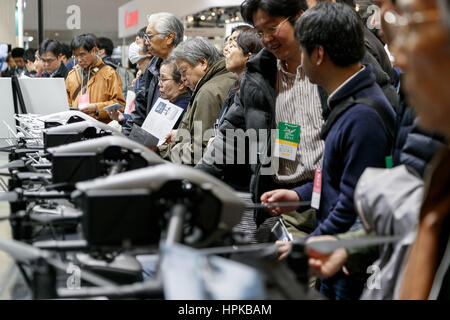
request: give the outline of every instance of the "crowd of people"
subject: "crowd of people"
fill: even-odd
[[[12,49],[7,69],[2,76],[65,77],[69,104],[105,123],[115,120],[121,125],[123,134],[130,137],[142,125],[159,98],[165,99],[183,109],[182,115],[162,145],[149,147],[169,162],[193,166],[222,180],[238,191],[250,192],[254,203],[272,205],[266,209],[255,210],[248,234],[254,234],[269,218],[278,217],[293,238],[304,238],[308,242],[345,239],[359,240],[376,235],[409,235],[398,242],[382,246],[350,250],[339,249],[328,255],[309,250],[312,285],[329,299],[450,299],[450,174],[448,140],[450,133],[449,79],[450,75],[450,6],[448,0],[374,0],[381,9],[381,28],[370,29],[357,13],[354,0],[245,0],[241,5],[241,14],[247,24],[234,29],[225,42],[222,53],[207,40],[200,38],[184,39],[184,24],[173,14],[164,12],[149,15],[147,27],[140,30],[129,49],[129,59],[138,69],[136,77],[110,60],[113,47],[111,40],[86,34],[74,38],[69,49],[55,40],[45,40],[39,51]],[[115,103],[124,106],[128,90],[135,92],[134,111],[103,109]],[[378,266],[381,286],[367,286],[367,267]],[[280,261],[288,256],[292,246],[290,241],[277,241]],[[389,210],[381,210],[385,193],[392,202]],[[416,181],[421,197],[412,191],[406,181]],[[379,168],[378,175],[369,179],[367,168]],[[372,183],[365,193],[358,192],[366,186],[363,182]]]

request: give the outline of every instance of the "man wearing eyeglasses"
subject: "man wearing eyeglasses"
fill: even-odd
[[[256,164],[251,163],[252,178],[249,183],[254,202],[268,201],[271,197],[268,191],[288,188],[295,185],[306,186],[300,195],[294,192],[282,195],[280,199],[272,199],[276,202],[283,200],[289,201],[310,200],[312,191],[306,187],[314,178],[316,168],[320,168],[325,144],[320,138],[320,132],[323,122],[322,112],[326,106],[326,92],[310,82],[305,76],[301,66],[301,53],[294,35],[294,23],[307,8],[306,1],[290,0],[281,2],[276,0],[245,0],[241,6],[241,12],[246,22],[254,26],[262,38],[264,49],[247,63],[247,70],[244,74],[240,90],[236,95],[235,102],[227,113],[215,140],[210,146],[197,168],[219,177],[225,173],[225,165],[214,162],[215,154],[221,150],[235,150],[226,144],[226,130],[244,130],[255,129],[258,135],[258,158]],[[295,212],[296,207],[292,207],[282,216],[289,231],[300,237],[305,236],[315,229],[314,210],[299,208],[302,214]],[[282,128],[290,128],[298,133],[292,140],[286,142],[288,152],[275,156],[271,146],[272,130],[278,130],[278,135]],[[266,211],[261,211],[256,214],[256,225],[265,224],[256,231],[262,235],[259,239],[265,238],[274,220],[270,219]],[[261,135],[260,130],[267,132],[267,140]],[[264,167],[262,162],[270,162],[271,168]],[[282,150],[281,144],[275,144],[275,149]],[[221,149],[222,144],[227,147]],[[275,168],[278,161],[278,170]]]
[[[168,58],[173,49],[183,40],[184,32],[184,28],[182,23],[174,14],[162,12],[150,15],[148,19],[148,24],[144,38],[144,44],[148,47],[149,51],[154,57],[151,61],[144,74],[142,80],[145,84],[146,88],[137,94],[135,102],[135,108],[130,117],[123,125],[122,131],[126,136],[130,135],[134,125],[141,127],[154,104],[160,96],[158,84],[160,66],[163,60]]]
[[[63,48],[60,42],[56,40],[52,39],[46,39],[42,44],[40,50],[41,61],[43,62],[44,70],[45,70],[41,77],[54,78],[62,78],[66,79],[69,71],[66,67],[63,62]]]

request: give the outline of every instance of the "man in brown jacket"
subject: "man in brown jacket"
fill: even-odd
[[[91,34],[84,34],[74,38],[71,44],[73,53],[78,64],[69,73],[66,80],[66,88],[70,107],[76,108],[100,121],[107,123],[111,121],[104,107],[117,103],[125,106],[125,99],[122,92],[122,85],[120,77],[114,69],[103,62],[97,55],[96,38]]]

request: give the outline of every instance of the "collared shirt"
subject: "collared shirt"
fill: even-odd
[[[361,72],[365,69],[365,68],[364,64],[361,69],[357,72],[351,76],[336,89],[330,94],[327,100],[327,104],[330,105],[330,102],[331,100],[340,89],[341,89],[354,78]]]
[[[295,161],[291,161],[283,158],[279,158],[279,170],[274,179],[280,183],[294,183],[314,179],[315,168],[320,168],[322,160],[324,148],[324,142],[320,137],[320,132],[323,124],[322,107],[317,85],[312,84],[305,75],[303,69],[299,66],[296,74],[292,74],[284,70],[279,60],[278,67],[275,117],[277,128],[280,121],[301,126],[300,135],[300,140]]]

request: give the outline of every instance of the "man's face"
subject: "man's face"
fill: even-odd
[[[96,48],[94,48],[90,51],[87,50],[83,47],[79,47],[74,50],[74,55],[77,62],[80,66],[80,67],[84,69],[88,69],[96,60]]]
[[[8,60],[8,67],[11,68],[15,67],[16,65],[14,60],[11,56]]]
[[[24,68],[25,64],[23,57],[17,57],[12,59],[14,60],[16,66],[21,69]]]
[[[450,91],[448,87],[450,80],[450,45],[447,31],[437,9],[435,1],[407,0],[399,0],[398,5],[398,13],[409,21],[406,25],[395,28],[395,35],[393,41],[403,48],[404,58],[399,61],[404,73],[404,86],[409,103],[415,108],[421,125],[425,128],[432,130],[437,130],[450,135]],[[421,19],[413,20],[413,16]]]
[[[62,58],[60,54],[60,57],[56,57],[52,52],[44,52],[46,53],[42,53],[41,57],[42,63],[43,61],[44,70],[51,74],[53,74],[60,67]]]
[[[147,45],[149,50],[152,55],[164,59],[168,57],[172,49],[172,45],[168,44],[167,36],[158,33],[155,27],[158,21],[154,21],[149,24],[146,30],[147,35],[144,41],[145,45]]]
[[[33,62],[29,60],[28,59],[25,65],[26,68],[28,72],[32,72],[35,71],[35,66],[34,62]]]
[[[262,41],[263,45],[277,57],[280,61],[285,61],[292,57],[296,56],[299,52],[299,47],[294,35],[294,28],[287,19],[287,17],[273,16],[268,15],[265,11],[258,9],[253,16],[254,26],[259,33],[265,33],[262,36]],[[293,13],[294,17],[297,13]]]
[[[189,88],[193,91],[199,81],[204,75],[207,71],[208,67],[206,61],[202,61],[193,66],[187,62],[183,60],[178,60],[177,65],[181,74],[182,80],[188,88]]]

